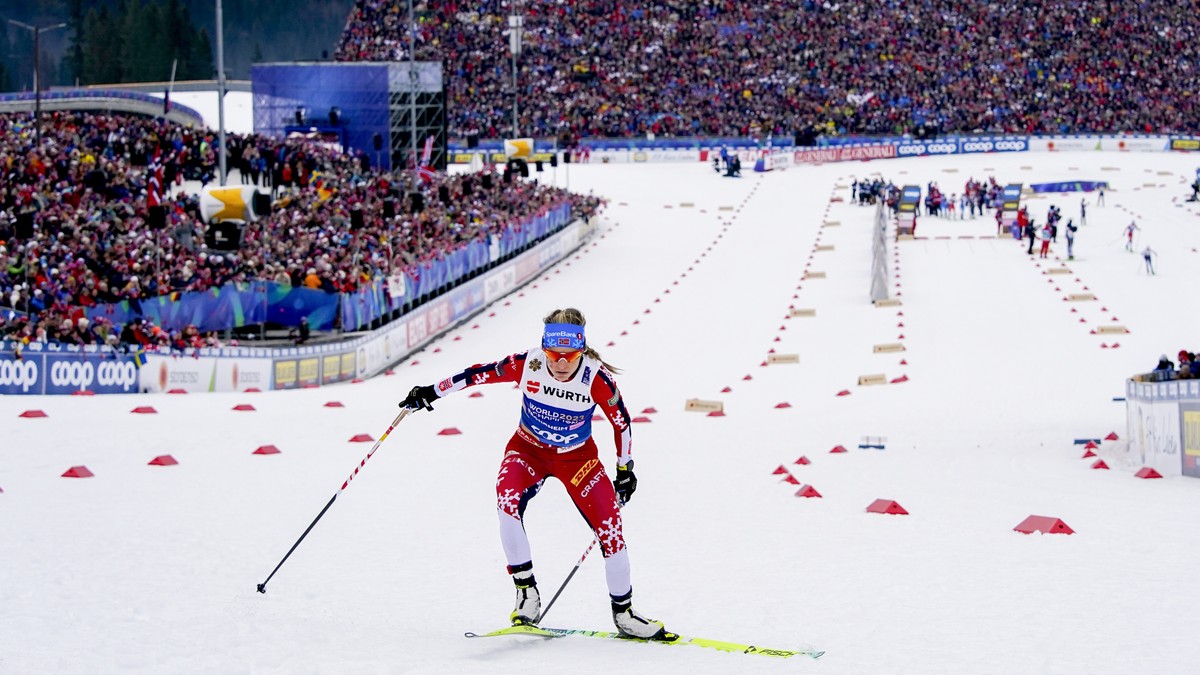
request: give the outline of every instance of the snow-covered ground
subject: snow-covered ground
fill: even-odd
[[[724,673],[802,671],[829,673],[1191,673],[1200,661],[1200,588],[1194,582],[1200,481],[1179,476],[1140,481],[1125,454],[1124,378],[1183,348],[1200,349],[1200,323],[1190,297],[1200,281],[1200,234],[1195,206],[1180,204],[1198,160],[1188,155],[1090,153],[932,158],[808,167],[733,180],[716,177],[707,166],[572,166],[570,187],[606,195],[611,202],[596,239],[519,294],[488,308],[386,377],[316,390],[228,395],[0,398],[0,542],[0,673]],[[408,388],[537,344],[542,314],[568,304],[587,312],[590,342],[625,371],[617,377],[629,406],[652,421],[633,425],[639,490],[624,512],[638,609],[681,633],[780,648],[809,644],[828,651],[816,662],[574,638],[462,638],[504,625],[514,599],[497,534],[493,489],[501,451],[518,418],[519,392],[504,384],[463,392],[403,421],[260,595],[259,584],[370,448],[349,437],[384,432]],[[920,222],[919,239],[894,246],[891,286],[904,305],[877,309],[869,301],[872,209],[848,204],[850,179],[877,173],[901,183],[935,181],[955,193],[969,176],[1010,181],[1109,179],[1107,206],[1091,207],[1067,275],[1042,274],[1066,255],[1063,229],[1050,261],[1031,261],[1020,242],[993,238],[993,219]],[[561,487],[551,481],[529,508],[527,522],[543,594],[553,593],[591,539]],[[548,625],[611,630],[601,559],[593,552],[545,620]],[[1141,257],[1125,251],[1120,231],[1135,216],[1141,227],[1138,244],[1159,250],[1159,275],[1141,273]],[[1075,535],[1022,535],[1012,528],[1031,513],[1062,518]],[[1092,471],[1073,438],[1121,435],[1098,450],[1113,469]],[[1039,222],[1052,202],[1078,221],[1079,194],[1028,201]],[[824,497],[805,499],[772,471],[781,464]],[[724,418],[683,410],[689,397],[724,401]],[[911,515],[870,515],[865,508],[876,498],[896,499]],[[860,388],[858,376],[879,373],[908,382]],[[1118,336],[1091,335],[1090,328],[1118,321],[1133,332]],[[799,364],[761,366],[770,351],[799,355]],[[886,436],[886,450],[857,450],[862,436]],[[601,423],[597,439],[611,469],[612,439]],[[60,478],[74,465],[87,465],[95,478]],[[873,344],[904,342],[902,353],[873,353]],[[1063,302],[1086,286],[1097,302]],[[170,453],[178,466],[147,466],[149,459]],[[786,318],[791,307],[816,309],[814,317]],[[20,411],[37,408],[49,418],[18,419]],[[264,443],[278,446],[278,455],[252,455]],[[153,405],[157,415],[130,414],[139,405]]]
[[[225,128],[228,133],[247,134],[253,133],[253,93],[240,91],[228,91],[225,98]],[[219,98],[215,92],[192,92],[178,91],[171,94],[172,102],[187,106],[200,113],[208,127],[214,130],[218,129],[220,116]],[[161,94],[151,92],[150,95],[162,98]]]

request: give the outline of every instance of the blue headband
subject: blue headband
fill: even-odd
[[[542,342],[543,349],[562,348],[574,350],[581,350],[585,348],[585,339],[583,326],[565,323],[552,323],[545,326]]]

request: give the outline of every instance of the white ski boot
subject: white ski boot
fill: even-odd
[[[631,604],[632,589],[629,592],[619,597],[612,597],[612,606],[614,624],[621,634],[628,637],[649,640],[662,640],[669,641],[676,638],[675,634],[666,631],[663,622],[646,618],[632,609]]]
[[[536,625],[540,615],[540,596],[532,570],[532,564],[519,566],[525,568],[513,572],[513,580],[516,587],[516,600],[515,607],[510,616],[511,625]]]

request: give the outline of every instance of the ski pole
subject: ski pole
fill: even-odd
[[[326,504],[319,513],[285,555],[264,582],[257,585],[257,592],[265,594],[267,584],[332,505],[340,493],[345,490],[359,471],[378,449],[391,432],[412,410],[404,407],[390,426],[376,442],[373,447],[342,485]]]
[[[598,537],[593,539],[576,564],[555,593],[538,619],[539,624],[542,621],[560,595],[586,559],[598,541]]]

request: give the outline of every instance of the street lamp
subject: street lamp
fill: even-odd
[[[40,147],[40,35],[44,32],[66,27],[67,23],[60,23],[40,28],[8,18],[8,22],[16,26],[30,31],[33,35],[34,64],[33,85],[35,96],[34,129],[36,142]]]

